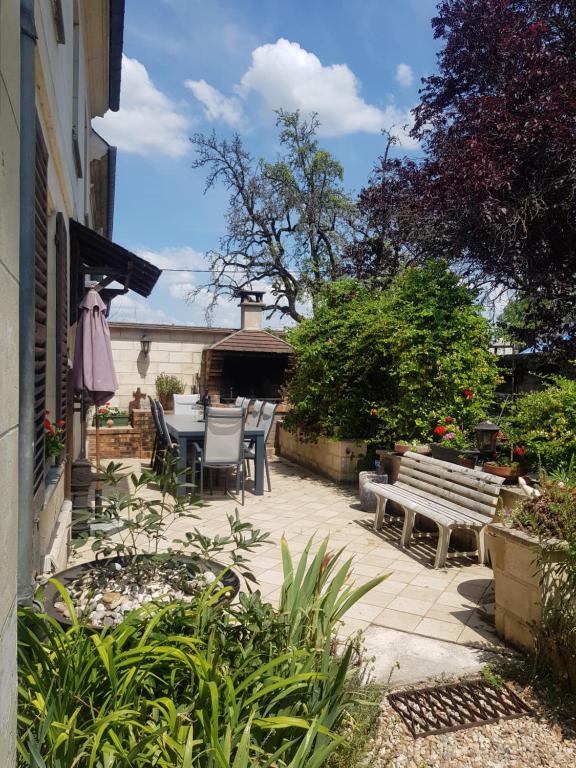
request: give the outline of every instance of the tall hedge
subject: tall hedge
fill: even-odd
[[[436,420],[448,414],[470,429],[484,417],[498,379],[495,356],[489,352],[490,329],[474,296],[442,262],[436,261],[419,268],[407,268],[384,290],[372,290],[353,280],[343,279],[327,286],[315,307],[313,317],[302,322],[289,334],[296,353],[288,385],[288,392],[293,408],[287,425],[298,426],[311,436],[323,434],[337,438],[363,438],[387,444],[396,439],[428,440]]]

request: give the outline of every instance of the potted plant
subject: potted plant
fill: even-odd
[[[472,443],[463,430],[453,417],[447,416],[440,420],[433,430],[433,441],[431,447],[432,456],[437,459],[466,466],[463,462],[467,459],[473,460],[476,452],[472,450]]]
[[[181,538],[169,539],[168,532],[173,525],[182,519],[195,520],[199,518],[194,512],[202,503],[189,495],[177,495],[176,490],[181,485],[176,457],[168,457],[165,470],[159,476],[150,471],[129,475],[133,492],[113,491],[102,499],[102,517],[118,524],[110,532],[104,526],[90,545],[96,559],[57,573],[54,578],[68,590],[76,613],[92,630],[118,625],[127,613],[151,602],[189,601],[206,590],[217,600],[231,600],[239,590],[239,579],[232,566],[251,582],[254,578],[243,555],[267,540],[269,534],[255,530],[251,524],[241,522],[237,513],[228,516],[229,534],[210,537],[195,528]],[[59,596],[60,592],[55,584],[49,582],[40,596],[48,613],[62,623],[70,623],[70,612]],[[114,488],[127,479],[121,464],[110,463],[103,473],[103,481]],[[152,498],[143,492],[151,482],[159,488],[159,495]],[[221,564],[213,558],[225,554],[229,564]],[[88,541],[86,535],[76,540],[76,546],[84,546]]]
[[[126,411],[110,405],[110,403],[107,403],[103,406],[98,407],[93,419],[93,425],[95,425],[97,416],[100,420],[100,426],[105,425],[110,428],[116,426],[128,426],[130,423],[130,418],[128,412]]]
[[[157,377],[155,381],[156,393],[162,405],[165,410],[173,410],[173,396],[176,394],[183,394],[185,390],[184,382],[177,378],[176,376],[167,374],[162,372]]]
[[[410,451],[426,455],[431,453],[430,445],[419,440],[399,440],[394,443],[394,453],[403,454]]]
[[[511,443],[508,450],[500,452],[496,458],[492,460],[484,462],[483,467],[484,471],[497,476],[512,480],[516,480],[521,477],[526,473],[526,467],[523,459],[526,452],[524,446],[513,446]]]
[[[59,461],[62,455],[65,446],[64,439],[64,432],[65,422],[62,418],[53,422],[49,419],[49,411],[46,411],[44,421],[44,440],[46,461],[51,464]]]

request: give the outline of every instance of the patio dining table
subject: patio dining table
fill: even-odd
[[[187,466],[188,447],[193,442],[204,443],[205,423],[193,414],[167,414],[165,418],[169,433],[178,442],[179,450],[179,469],[185,470]],[[255,495],[263,495],[264,489],[264,466],[265,454],[264,429],[248,427],[244,431],[244,437],[248,440],[253,440],[255,451],[254,490]],[[178,493],[183,494],[185,489],[179,489]]]

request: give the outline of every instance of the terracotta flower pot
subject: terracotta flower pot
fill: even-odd
[[[484,472],[508,479],[516,479],[524,475],[526,471],[525,467],[521,466],[520,467],[500,466],[490,462],[485,462],[482,467]]]

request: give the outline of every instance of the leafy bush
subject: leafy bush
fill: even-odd
[[[576,381],[559,376],[552,376],[544,390],[519,395],[502,427],[516,444],[522,444],[526,451],[524,459],[533,467],[538,466],[539,462],[550,472],[570,463],[572,455],[576,455]]]
[[[290,333],[290,341],[297,350],[288,388],[293,409],[286,426],[300,427],[309,435],[325,434],[339,439],[358,438],[388,443],[395,439],[429,441],[433,426],[448,413],[468,431],[484,416],[498,379],[495,357],[489,352],[489,327],[474,296],[442,262],[432,262],[421,268],[406,268],[385,290],[372,290],[353,280],[344,279],[328,286],[315,307],[313,318],[304,321]]]
[[[175,603],[162,607],[151,604],[131,614],[121,625],[98,634],[87,632],[77,620],[67,632],[49,617],[23,607],[19,615],[20,707],[18,744],[20,765],[51,768],[148,768],[152,765],[167,768],[321,768],[344,738],[336,734],[344,721],[349,722],[353,699],[347,685],[354,647],[349,642],[337,656],[334,652],[334,630],[346,611],[385,576],[377,577],[358,589],[349,584],[351,561],[341,562],[341,552],[330,556],[325,540],[314,555],[310,555],[311,541],[295,566],[285,541],[281,542],[284,576],[278,611],[261,600],[260,593],[241,594],[239,604],[218,606],[218,590],[206,591],[190,603]],[[60,589],[73,618],[75,613],[64,589]]]
[[[161,372],[156,378],[155,383],[157,396],[164,405],[169,404],[174,394],[183,394],[185,390],[185,384],[178,377]]]

